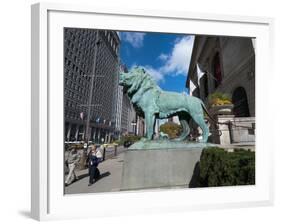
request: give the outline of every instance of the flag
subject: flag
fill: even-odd
[[[84,117],[84,112],[80,112],[80,117],[82,121]]]
[[[198,63],[197,64],[197,79],[198,77],[197,83],[198,81],[198,85],[200,88],[200,80],[203,76],[203,75],[206,73],[202,71]]]
[[[96,123],[99,123],[100,119],[100,118],[99,116],[96,120]]]
[[[111,126],[111,121],[109,121],[109,126]]]
[[[256,50],[256,38],[252,38],[252,43],[254,51],[255,54],[256,52],[255,53]]]
[[[103,123],[105,124],[106,123],[106,119],[104,119]]]
[[[193,96],[192,95],[193,91],[197,88],[196,87],[192,80],[190,78],[189,89],[189,95]]]

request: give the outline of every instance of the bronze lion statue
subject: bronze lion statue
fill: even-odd
[[[120,73],[119,84],[124,87],[134,106],[140,109],[144,115],[146,126],[146,138],[152,141],[154,132],[155,120],[156,118],[163,119],[178,115],[183,130],[181,136],[176,140],[185,140],[190,131],[188,123],[189,119],[192,118],[202,130],[203,134],[202,142],[207,142],[209,134],[209,129],[205,122],[203,111],[207,111],[205,105],[199,98],[175,92],[164,91],[157,85],[149,74],[141,67],[135,67],[127,73]]]

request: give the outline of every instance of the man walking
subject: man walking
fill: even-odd
[[[68,156],[67,160],[69,171],[69,173],[65,181],[65,184],[66,186],[70,184],[74,179],[76,180],[78,179],[75,173],[75,169],[77,165],[80,160],[80,156],[75,148],[73,147],[69,153]]]

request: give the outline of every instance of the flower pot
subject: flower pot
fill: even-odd
[[[234,105],[232,104],[228,104],[224,105],[215,105],[211,106],[210,111],[211,114],[216,115],[231,115],[233,110]]]

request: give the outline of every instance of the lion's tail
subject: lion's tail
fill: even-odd
[[[217,123],[217,122],[210,114],[202,100],[200,100],[201,105],[203,109],[211,120],[215,123]]]

